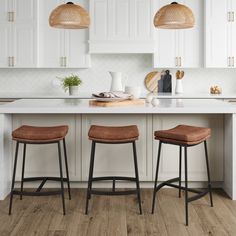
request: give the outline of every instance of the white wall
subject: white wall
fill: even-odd
[[[109,90],[111,80],[108,71],[121,71],[127,74],[130,77],[126,83],[128,85],[139,85],[143,87],[143,92],[146,92],[143,82],[147,73],[153,71],[152,64],[152,56],[150,55],[129,54],[125,55],[92,55],[92,68],[80,70],[78,69],[0,69],[0,94],[6,92],[13,93],[17,92],[30,93],[30,92],[37,93],[44,93],[49,94],[63,92],[62,90],[52,88],[51,81],[58,76],[61,77],[72,73],[80,75],[83,81],[83,85],[80,89],[81,92],[89,94],[93,92],[104,91]],[[217,84],[223,87],[223,93],[236,93],[236,69],[186,69],[185,72],[184,85],[184,89],[186,93],[198,92],[203,93],[207,93],[211,85]],[[170,70],[174,79],[175,77],[176,68],[175,69]]]

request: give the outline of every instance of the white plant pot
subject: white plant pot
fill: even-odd
[[[79,86],[70,86],[69,89],[69,95],[75,96],[79,94],[78,93]]]
[[[183,90],[182,79],[177,79],[176,82],[175,93],[178,94],[182,94],[183,92]]]

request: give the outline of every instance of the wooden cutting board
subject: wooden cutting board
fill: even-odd
[[[158,92],[158,82],[161,78],[161,72],[157,71],[152,71],[154,72],[150,72],[145,78],[145,85],[148,90],[148,91],[156,93]]]
[[[90,100],[89,103],[90,106],[108,107],[117,107],[126,106],[130,106],[145,105],[145,100],[139,99],[132,99],[134,100],[129,100],[113,102],[103,102],[94,100]]]

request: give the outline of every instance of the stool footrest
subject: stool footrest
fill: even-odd
[[[114,180],[123,181],[136,181],[136,178],[132,177],[128,177],[116,176],[108,176],[104,177],[94,177],[93,176],[92,181],[110,181]]]
[[[61,195],[62,191],[60,190],[51,191],[43,192],[32,192],[22,191],[22,192],[17,190],[13,190],[13,194],[15,195],[30,196],[44,196],[57,195]]]
[[[90,190],[90,192],[89,190],[90,194],[99,195],[110,195],[108,196],[117,195],[128,195],[137,194],[137,190],[133,190],[117,191],[108,191]]]
[[[199,193],[198,194],[187,199],[188,202],[191,202],[199,199],[203,197],[210,192],[208,191],[210,190],[206,190],[206,191]]]
[[[27,182],[36,181],[44,180],[46,179],[52,181],[61,181],[60,177],[26,177],[28,178],[23,178],[23,182]],[[68,181],[68,180],[67,178],[63,178],[63,181]]]

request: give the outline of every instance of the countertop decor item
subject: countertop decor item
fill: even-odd
[[[117,101],[110,102],[107,102],[92,100],[89,101],[89,105],[91,106],[106,107],[115,107],[130,106],[145,105],[145,100],[139,99],[135,99],[131,100]]]
[[[82,80],[78,77],[80,76],[74,75],[73,74],[71,75],[66,77],[62,79],[62,85],[65,91],[69,90],[69,95],[78,95],[78,89],[81,84],[82,84]]]
[[[98,101],[103,102],[108,102],[121,101],[133,99],[133,96],[131,94],[120,92],[103,92],[96,94],[92,94],[92,98],[93,98]]]
[[[154,25],[156,28],[171,29],[181,29],[190,28],[194,27],[195,22],[195,18],[193,13],[191,9],[185,5],[179,4],[177,2],[173,2],[170,4],[166,5],[159,10],[156,14],[154,18]]]
[[[210,92],[212,94],[221,94],[222,92],[222,90],[220,86],[216,85],[212,86],[211,85]]]
[[[172,77],[169,70],[162,70],[161,72],[155,71],[149,73],[145,78],[145,82],[144,82],[147,89],[149,91],[153,93],[171,93],[172,91]]]
[[[52,27],[66,29],[84,29],[89,27],[90,23],[90,18],[88,12],[83,8],[79,5],[72,3],[73,2],[68,2],[68,3],[60,5],[53,10],[50,15],[49,20],[49,25]]]
[[[181,94],[183,93],[183,89],[182,80],[184,76],[184,71],[182,71],[178,70],[176,73],[176,82],[175,93],[177,94]]]
[[[109,72],[112,78],[110,91],[112,92],[117,91],[124,91],[125,83],[125,82],[127,79],[127,75],[126,75],[121,72],[110,72],[112,71]]]
[[[146,75],[145,80],[144,79],[145,86],[147,89],[149,91],[153,93],[157,93],[158,91],[158,82],[161,78],[161,72],[157,71],[153,71]]]

